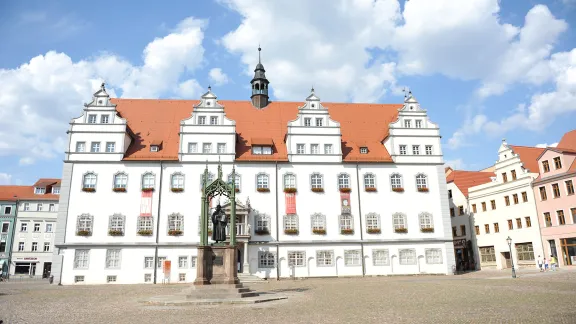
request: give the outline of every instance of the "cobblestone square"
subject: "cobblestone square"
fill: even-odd
[[[338,323],[576,323],[576,309],[566,300],[576,300],[576,271],[562,269],[555,273],[520,272],[518,279],[511,279],[507,271],[485,271],[455,276],[421,276],[315,279],[274,281],[249,286],[255,290],[278,292],[290,297],[286,300],[252,305],[230,305],[171,307],[147,306],[140,302],[152,296],[173,294],[183,290],[184,285],[51,286],[46,283],[0,283],[0,318],[6,323],[196,323]]]

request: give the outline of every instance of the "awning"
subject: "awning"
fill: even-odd
[[[273,146],[273,140],[270,138],[251,138],[251,146]]]

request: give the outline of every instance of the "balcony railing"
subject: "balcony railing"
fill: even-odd
[[[241,223],[237,223],[236,226],[236,235],[250,235],[249,231],[248,230],[247,224]],[[226,234],[229,235],[230,231],[230,225],[227,225]]]

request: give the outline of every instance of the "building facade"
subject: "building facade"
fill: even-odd
[[[516,267],[537,267],[536,258],[543,255],[543,249],[536,209],[536,202],[533,195],[531,186],[532,182],[538,175],[537,157],[541,154],[544,149],[538,148],[508,145],[504,139],[498,151],[498,159],[494,166],[494,173],[490,182],[468,188],[470,209],[473,215],[475,242],[478,249],[477,262],[481,268],[490,268],[494,267],[500,269],[511,268],[512,261]],[[510,248],[507,242],[509,236],[513,240]]]
[[[10,276],[24,276],[48,278],[51,274],[52,256],[54,248],[54,240],[60,188],[60,179],[40,179],[32,186],[21,186],[17,208],[18,214],[16,218],[12,251],[12,261],[10,265]]]
[[[539,177],[532,184],[538,212],[538,220],[540,224],[542,238],[546,257],[556,256],[560,266],[576,265],[576,197],[574,187],[576,183],[576,129],[565,134],[556,148],[550,147],[546,148],[538,158]]]
[[[486,183],[491,182],[492,172],[484,172],[453,170],[450,168],[446,168],[446,175],[448,191],[450,214],[452,226],[452,235],[454,238],[454,245],[457,271],[476,270],[477,260],[477,251],[474,232],[475,228],[473,214],[469,202],[469,188]]]
[[[11,258],[13,234],[16,211],[16,199],[11,197],[10,192],[4,190],[7,186],[0,186],[0,224],[1,228],[0,233],[0,275],[3,277],[7,277],[9,272],[9,266]]]
[[[154,283],[166,280],[173,282],[193,282],[196,276],[196,249],[199,243],[200,201],[202,175],[206,167],[210,170],[209,182],[216,178],[218,165],[222,166],[225,181],[237,181],[238,271],[265,278],[412,274],[423,273],[452,274],[454,255],[439,129],[411,94],[399,105],[322,103],[313,90],[304,102],[268,102],[268,85],[263,66],[259,63],[253,80],[251,101],[219,101],[210,88],[199,101],[110,99],[103,85],[78,118],[72,120],[63,173],[53,266],[54,282],[63,284]],[[211,207],[221,204],[227,211],[230,203],[225,196],[211,200]],[[171,260],[171,273],[164,273],[160,266],[163,260]],[[229,177],[233,166],[237,174],[236,180]]]

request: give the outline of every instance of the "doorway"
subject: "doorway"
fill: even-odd
[[[511,261],[510,252],[503,252],[501,253],[505,260],[505,267],[506,269],[511,268]]]
[[[243,269],[243,258],[242,249],[243,251],[242,245],[239,245],[238,249],[237,247],[237,271],[238,273],[242,273]]]
[[[46,278],[50,277],[51,271],[51,262],[45,262],[43,265],[43,271],[42,278]]]

